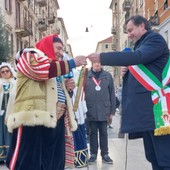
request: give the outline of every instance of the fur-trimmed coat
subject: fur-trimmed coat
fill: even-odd
[[[9,99],[11,103],[12,106],[14,102],[14,108],[9,109],[8,112],[7,122],[8,130],[12,133],[13,129],[17,128],[23,125],[25,126],[29,126],[44,125],[44,126],[53,128],[56,127],[57,118],[56,111],[56,105],[58,97],[57,96],[57,87],[55,78],[50,79],[43,81],[36,81],[29,78],[23,74],[19,72],[18,71],[17,80],[17,87],[15,101],[14,98]],[[73,132],[77,129],[77,122],[75,121],[75,117],[72,108],[71,100],[63,82],[63,84],[62,84],[66,97],[69,114],[70,121],[70,125]]]

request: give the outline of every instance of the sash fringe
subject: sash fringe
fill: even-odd
[[[154,135],[157,136],[166,135],[170,134],[170,126],[165,126],[158,128],[154,130]]]

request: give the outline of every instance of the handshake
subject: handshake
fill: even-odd
[[[78,67],[82,65],[87,65],[87,59],[88,59],[93,63],[100,63],[100,53],[93,53],[87,56],[81,55],[75,57],[74,60],[74,61],[76,65],[76,67]]]

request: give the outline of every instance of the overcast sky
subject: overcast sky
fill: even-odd
[[[68,35],[69,39],[68,43],[71,45],[73,53],[74,56],[79,55],[81,54],[86,55],[90,53],[95,52],[96,48],[98,42],[111,36],[112,17],[111,13],[111,9],[109,9],[111,1],[112,0],[58,0],[58,1],[60,8],[58,11],[60,18],[61,16],[64,20],[65,25]],[[85,32],[86,27],[88,27],[89,31],[90,32]]]

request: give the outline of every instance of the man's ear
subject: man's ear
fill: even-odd
[[[140,26],[142,31],[146,30],[145,25],[143,22]]]

